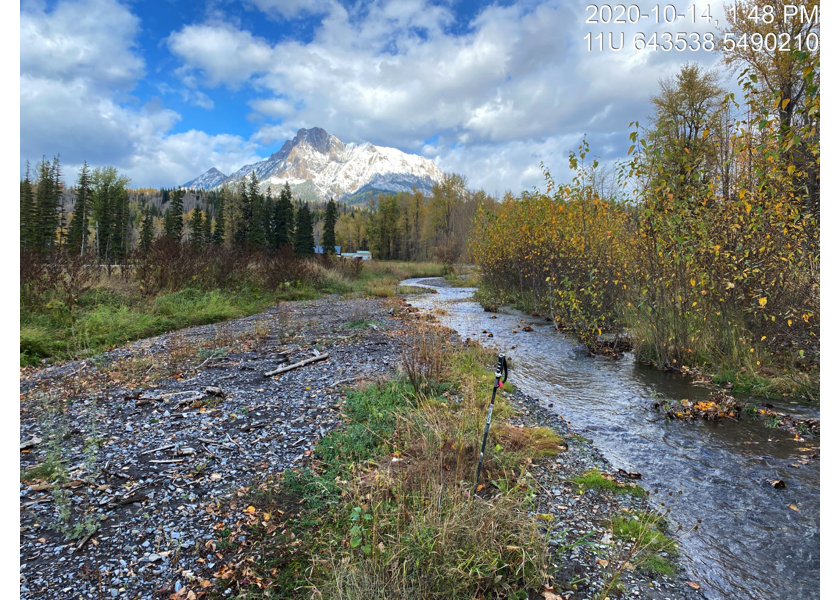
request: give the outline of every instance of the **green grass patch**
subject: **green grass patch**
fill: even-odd
[[[236,292],[201,291],[190,288],[154,298],[120,297],[109,293],[96,293],[91,296],[105,301],[99,304],[88,296],[71,315],[53,312],[21,315],[20,352],[22,365],[33,364],[46,357],[69,358],[89,356],[132,341],[187,327],[218,322],[257,313],[275,302],[278,297],[263,293],[245,290]],[[304,292],[307,298],[311,293]]]
[[[646,513],[632,512],[631,513],[619,515],[611,519],[610,524],[614,538],[632,543],[631,559],[635,565],[643,569],[666,576],[673,576],[676,572],[677,567],[669,558],[677,556],[676,542],[664,533],[665,520],[660,514],[650,512]]]
[[[247,539],[239,556],[260,557],[227,581],[244,597],[264,594],[259,581],[272,581],[271,597],[294,598],[318,596],[334,598],[460,598],[491,597],[528,598],[528,591],[539,589],[547,574],[547,541],[533,512],[531,483],[526,469],[533,459],[557,453],[563,441],[550,429],[513,427],[499,415],[512,414],[504,398],[499,396],[485,462],[484,500],[469,498],[490,387],[494,356],[476,349],[447,351],[446,373],[419,395],[405,379],[353,390],[346,395],[341,427],[324,437],[315,447],[313,468],[290,471],[256,486],[244,500],[261,516],[241,531],[226,532],[225,539],[234,540],[244,533]],[[226,555],[227,564],[235,564],[239,558]],[[280,514],[283,523],[273,521]]]
[[[573,482],[578,485],[580,492],[590,489],[610,491],[614,493],[629,494],[642,497],[647,495],[642,487],[632,484],[627,484],[617,481],[613,478],[605,476],[600,470],[595,469],[573,479]]]
[[[404,285],[400,285],[397,289],[397,293],[401,295],[411,295],[422,294],[437,293],[436,289],[420,286]]]
[[[478,271],[470,268],[460,269],[458,270],[463,272],[449,273],[444,276],[445,280],[453,287],[465,287],[478,288],[481,283],[481,277]]]

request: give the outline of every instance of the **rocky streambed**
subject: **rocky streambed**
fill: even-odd
[[[21,373],[20,593],[22,598],[198,598],[213,595],[225,561],[217,541],[241,519],[240,502],[249,487],[268,474],[306,465],[316,441],[341,424],[341,404],[346,387],[394,376],[399,366],[403,329],[413,313],[401,300],[331,299],[285,304],[248,318],[178,331],[135,343],[94,358]],[[612,516],[649,509],[646,498],[581,488],[572,481],[595,467],[608,474],[616,471],[592,443],[541,402],[518,391],[508,399],[520,410],[514,424],[550,426],[565,438],[567,450],[532,466],[537,485],[535,510],[545,516],[556,574],[555,587],[543,591],[544,598],[595,598],[627,554],[627,543],[612,538],[607,523]],[[660,599],[698,597],[682,570],[670,579],[627,569],[610,595]],[[305,361],[305,365],[268,377],[267,373]],[[75,528],[71,541],[64,534]]]

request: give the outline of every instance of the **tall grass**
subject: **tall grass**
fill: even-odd
[[[547,581],[547,537],[533,511],[533,487],[526,467],[536,458],[557,453],[562,440],[552,431],[542,428],[514,427],[505,421],[513,412],[503,395],[498,396],[479,499],[470,496],[492,378],[494,353],[476,347],[463,348],[444,339],[444,333],[419,330],[414,338],[419,344],[434,339],[441,343],[427,344],[422,351],[408,352],[406,360],[416,361],[415,371],[424,373],[425,386],[416,388],[405,378],[348,391],[342,428],[323,438],[316,447],[314,468],[285,472],[280,479],[258,487],[259,493],[246,500],[266,514],[295,507],[295,515],[283,523],[284,530],[294,532],[281,540],[264,538],[249,530],[249,546],[260,558],[230,580],[247,582],[240,592],[256,591],[266,579],[273,582],[277,597],[354,598],[525,598]]]
[[[435,263],[365,262],[326,257],[304,260],[287,253],[263,254],[224,249],[202,250],[160,239],[149,252],[129,258],[126,266],[113,268],[109,277],[92,259],[69,259],[63,255],[22,254],[20,365],[32,365],[48,357],[67,358],[88,356],[121,344],[185,327],[212,323],[254,314],[279,301],[312,299],[324,294],[337,294],[347,297],[388,297],[396,295],[399,281],[405,278],[444,275],[447,267]]]

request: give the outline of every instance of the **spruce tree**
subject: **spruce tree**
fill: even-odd
[[[129,182],[127,177],[119,175],[114,167],[95,168],[92,177],[91,215],[94,222],[96,234],[96,245],[99,256],[106,260],[108,265],[119,261],[127,253],[129,237],[129,216],[128,197],[126,188]]]
[[[274,227],[274,219],[276,202],[272,196],[270,186],[263,200],[261,215],[262,226],[264,233],[264,243],[266,247],[272,249],[277,247],[276,240],[276,231]]]
[[[213,233],[213,242],[216,246],[220,246],[224,244],[225,240],[226,214],[226,204],[227,190],[223,189],[218,202],[216,212],[215,227]]]
[[[203,213],[198,205],[193,210],[189,222],[189,239],[191,244],[198,246],[202,245],[203,227],[204,218],[203,217]]]
[[[326,254],[335,254],[335,247],[336,243],[335,234],[335,226],[337,219],[337,206],[331,197],[326,208],[324,220],[324,227],[322,239],[323,252]]]
[[[60,185],[59,181],[60,173],[58,166],[58,158],[54,159],[53,166],[44,157],[38,167],[38,175],[35,208],[35,246],[39,249],[44,250],[52,248],[56,242],[56,233],[59,223],[59,214],[57,201],[60,197],[60,188],[57,195],[54,188]]]
[[[20,244],[25,247],[32,248],[36,245],[37,235],[37,230],[36,223],[37,219],[35,199],[32,182],[30,178],[30,166],[28,160],[26,163],[25,178],[21,181],[20,188]]]
[[[147,209],[144,214],[141,226],[140,239],[140,247],[143,251],[147,251],[150,248],[154,238],[154,219],[151,211]]]
[[[202,241],[204,245],[208,245],[212,243],[212,223],[209,204],[209,201],[205,201],[205,216],[201,233]]]
[[[85,161],[78,175],[75,193],[76,199],[68,236],[68,246],[71,250],[83,253],[88,250],[89,223],[91,210],[92,185],[89,165]]]
[[[259,192],[259,183],[255,171],[252,171],[248,186],[247,198],[249,223],[247,238],[248,245],[255,248],[264,246],[266,239],[264,227],[263,202],[262,197]]]
[[[280,193],[280,197],[274,207],[273,227],[275,234],[275,247],[277,248],[288,245],[293,245],[294,221],[294,209],[292,201],[292,193],[287,181]]]
[[[249,230],[251,219],[251,213],[247,187],[244,178],[239,183],[236,199],[240,209],[234,213],[235,217],[233,225],[233,241],[235,246],[240,248],[245,246],[249,237]]]
[[[300,256],[314,255],[314,237],[312,217],[307,204],[303,201],[298,209],[297,214],[294,243],[294,252]]]
[[[164,217],[164,232],[165,236],[176,241],[180,242],[182,238],[184,222],[183,221],[183,199],[186,192],[180,188],[173,190],[169,195],[170,201]]]

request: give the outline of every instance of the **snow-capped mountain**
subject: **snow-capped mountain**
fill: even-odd
[[[286,141],[280,149],[266,160],[243,166],[216,186],[235,184],[255,171],[263,191],[269,187],[276,192],[288,181],[296,197],[309,200],[333,198],[340,199],[356,194],[360,191],[385,192],[411,191],[415,187],[425,192],[430,191],[434,183],[442,181],[443,173],[432,160],[420,156],[407,154],[393,148],[377,146],[369,143],[344,143],[337,137],[318,127],[308,129],[300,129],[294,139]]]
[[[212,167],[208,171],[184,184],[180,187],[191,189],[202,189],[207,190],[217,186],[228,177],[216,168]]]

